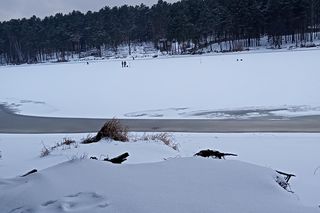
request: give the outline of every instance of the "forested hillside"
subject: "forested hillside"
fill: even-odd
[[[311,42],[317,38],[320,25],[320,0],[184,0],[171,4],[159,0],[157,4],[150,7],[144,5],[116,7],[112,8],[106,7],[97,12],[87,12],[86,14],[76,11],[65,15],[59,14],[41,19],[34,16],[28,19],[23,19],[0,22],[0,64],[9,64],[34,63],[45,61],[49,58],[55,57],[64,62],[66,54],[78,54],[92,50],[99,56],[101,48],[107,48],[116,52],[119,45],[127,44],[129,55],[131,51],[130,47],[132,43],[143,42],[153,42],[156,48],[165,52],[171,52],[173,44],[179,44],[180,49],[179,54],[193,53],[200,48],[207,47],[213,43],[229,42],[230,46],[230,52],[253,46],[259,46],[261,38],[267,36],[271,45],[278,49],[285,42],[300,45],[306,42]]]

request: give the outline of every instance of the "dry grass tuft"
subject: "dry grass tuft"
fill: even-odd
[[[73,148],[78,148],[79,144],[76,141],[69,138],[63,138],[63,141],[61,142],[57,142],[54,146],[50,147],[48,147],[43,144],[43,147],[40,154],[40,157],[44,157],[48,156],[51,152],[61,147],[62,147],[62,150],[71,149],[73,145]]]
[[[76,141],[69,138],[63,138],[62,146],[63,145],[69,145],[77,143],[76,142]]]
[[[118,141],[125,142],[129,141],[128,134],[128,129],[121,125],[120,121],[117,119],[113,118],[113,119],[104,124],[104,125],[96,135],[96,136],[93,137],[89,135],[84,139],[82,141],[83,144],[88,144],[97,142],[104,138],[113,140]]]
[[[135,141],[135,142],[140,140],[147,141],[159,141],[163,143],[168,146],[177,151],[179,151],[178,144],[175,143],[171,134],[164,132],[163,133],[151,134],[145,134],[140,137],[137,137],[132,140]]]
[[[43,144],[43,147],[41,151],[40,155],[41,159],[43,157],[45,157],[49,155],[51,151]]]
[[[112,140],[125,142],[129,141],[127,128],[123,127],[120,122],[119,120],[114,118],[106,123],[101,129],[98,133],[96,137],[100,140],[100,139],[105,138],[112,139]]]
[[[88,153],[84,153],[80,155],[78,154],[76,154],[70,157],[69,160],[72,161],[81,160],[88,159]]]
[[[99,142],[100,140],[105,138],[108,139],[112,140],[125,142],[129,141],[128,132],[127,128],[123,127],[118,119],[113,118],[113,119],[104,124],[102,128],[99,131],[96,136],[92,136],[88,135],[87,138],[83,139],[81,143],[86,144]]]
[[[60,147],[62,147],[63,150],[70,149],[71,149],[72,144],[74,148],[78,148],[78,143],[76,141],[69,138],[63,138],[63,141],[59,143],[56,143],[54,146],[50,147],[51,152],[52,151]]]
[[[88,135],[87,136],[87,137],[82,139],[81,142],[83,144],[88,144],[98,142],[97,140],[96,142],[96,137],[95,136],[91,136],[90,134]]]

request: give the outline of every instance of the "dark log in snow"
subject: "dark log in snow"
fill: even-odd
[[[125,161],[126,161],[128,156],[130,155],[126,152],[126,153],[120,155],[116,157],[111,159],[107,158],[104,159],[104,161],[108,161],[113,163],[116,164],[120,164]]]
[[[212,157],[220,159],[225,159],[225,156],[237,156],[236,154],[228,153],[224,153],[214,150],[206,149],[208,150],[202,150],[195,154],[194,156],[208,157]]]
[[[22,177],[24,177],[37,172],[37,169],[34,169],[21,176]]]
[[[288,183],[291,177],[297,177],[293,174],[286,173],[278,170],[276,170],[277,173],[285,176],[285,181]]]

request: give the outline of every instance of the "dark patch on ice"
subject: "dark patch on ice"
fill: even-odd
[[[132,113],[132,115],[129,113],[124,116],[131,117],[141,117],[149,115],[145,113],[138,114],[140,113],[138,113],[133,115]],[[129,114],[130,114],[130,115],[129,116]]]
[[[124,115],[127,117],[137,117],[135,118],[140,117],[164,117],[164,115],[162,114],[156,114],[140,113],[128,113]]]
[[[197,116],[212,114],[217,113],[229,115],[234,116],[239,116],[248,115],[251,113],[256,113],[260,115],[268,115],[271,113],[269,112],[274,112],[278,111],[287,110],[287,108],[281,108],[277,109],[257,109],[235,110],[217,111],[207,111],[191,114]]]
[[[82,194],[80,191],[79,193],[68,195],[64,197],[71,197],[69,198],[77,197],[81,194]]]
[[[0,185],[8,185],[9,183],[7,181],[1,180],[0,181]]]
[[[102,198],[104,197],[94,192],[93,193],[89,193],[87,194],[92,194],[90,195],[94,198]]]
[[[13,209],[7,213],[30,213],[34,212],[33,209],[24,207],[18,207],[14,209]]]
[[[5,111],[7,113],[13,114],[17,114],[21,112],[22,111],[18,108],[24,105],[22,104],[31,104],[46,105],[46,102],[40,101],[36,101],[25,99],[21,100],[16,103],[2,102],[0,102],[0,110]]]
[[[105,208],[109,206],[109,203],[106,203],[98,205],[99,208]]]
[[[175,107],[171,108],[161,109],[150,110],[142,111],[127,113],[123,116],[128,117],[160,117],[164,117],[164,114],[169,111],[175,111],[175,112],[187,110],[189,108],[185,107],[180,107],[174,108]]]
[[[14,209],[13,208],[10,212],[9,210],[9,213],[12,213],[23,208],[24,207],[18,207]]]
[[[126,117],[164,117],[167,112],[173,111],[177,112],[177,116],[188,117],[198,117],[224,119],[232,118],[233,119],[251,119],[264,117],[268,117],[268,119],[280,119],[280,120],[285,118],[285,116],[274,115],[275,112],[280,111],[292,111],[293,108],[285,108],[287,107],[265,109],[265,108],[242,109],[226,110],[200,110],[187,112],[188,107],[183,107],[179,108],[174,108],[160,109],[135,112],[125,114]]]
[[[197,118],[220,119],[239,119],[243,120],[246,119],[250,119],[254,120],[263,118],[269,120],[286,120],[291,117],[295,117],[304,116],[297,114],[306,112],[308,116],[308,112],[312,111],[314,115],[320,114],[320,107],[300,106],[285,106],[283,107],[261,107],[241,109],[215,110],[204,110],[186,111],[190,108],[183,107],[179,108],[172,108],[149,110],[145,111],[135,112],[125,114],[126,117],[136,117],[134,118],[143,117],[155,118],[158,117],[165,117],[167,112],[173,114],[173,116],[176,116],[184,118],[192,117]]]
[[[46,103],[42,101],[37,101],[29,100],[25,99],[27,100],[21,100],[20,103],[26,103],[39,104],[44,104],[42,105],[46,104]]]
[[[16,114],[20,112],[18,108],[19,107],[23,105],[21,104],[17,104],[13,103],[9,104],[8,102],[1,102],[0,105],[0,110],[1,110],[9,114]]]
[[[162,114],[152,114],[148,116],[152,117],[164,117],[164,115]]]
[[[233,110],[211,110],[213,111],[208,110],[196,111],[183,114],[185,116],[197,117],[218,118],[225,118],[223,117],[230,118],[240,118],[244,119],[249,118],[255,118],[268,117],[271,119],[280,119],[285,117],[283,116],[276,116],[273,114],[274,112],[288,110],[288,108],[275,108],[271,109],[253,109]]]
[[[51,200],[46,202],[42,204],[40,205],[45,207],[48,206],[57,202],[57,200]]]
[[[179,108],[171,108],[177,111],[187,110],[189,108],[183,107]]]

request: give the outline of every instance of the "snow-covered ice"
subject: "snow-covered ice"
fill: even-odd
[[[127,117],[148,118],[152,117],[163,118],[245,118],[261,116],[261,111],[272,109],[269,113],[282,116],[292,116],[320,114],[319,105],[320,107],[319,84],[320,74],[316,68],[320,66],[319,49],[307,51],[294,51],[263,53],[252,52],[222,55],[165,57],[152,59],[144,59],[128,60],[129,68],[121,68],[121,60],[115,60],[93,61],[88,65],[84,62],[56,64],[11,66],[0,67],[0,102],[6,104],[20,113],[30,115],[74,117]],[[227,110],[249,110],[249,112],[239,116],[223,113]],[[244,61],[237,61],[240,57]],[[255,109],[261,110],[255,113]]]

